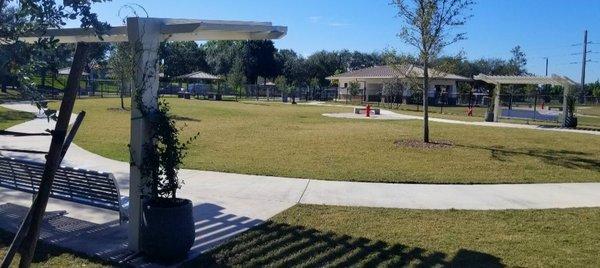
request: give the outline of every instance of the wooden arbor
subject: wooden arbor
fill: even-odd
[[[158,67],[158,50],[160,42],[165,41],[234,40],[259,40],[283,38],[287,33],[287,26],[274,26],[268,22],[257,22],[204,20],[132,17],[127,19],[127,26],[112,27],[101,39],[95,35],[94,31],[90,29],[75,28],[67,29],[51,29],[44,33],[42,37],[53,37],[61,43],[127,42],[133,44],[134,66],[134,89],[132,93],[131,126],[130,148],[131,160],[129,198],[129,248],[135,251],[139,251],[139,241],[141,210],[141,197],[142,189],[146,184],[147,179],[141,176],[139,167],[143,166],[144,160],[142,153],[143,145],[149,141],[150,133],[150,122],[142,116],[140,108],[135,99],[140,98],[144,106],[156,108],[158,104],[159,72]],[[21,41],[33,43],[39,39],[40,35],[19,38]]]
[[[480,74],[474,77],[475,80],[480,80],[487,83],[495,85],[495,88],[492,95],[494,100],[493,119],[494,122],[498,122],[501,113],[500,106],[501,85],[555,85],[564,87],[563,96],[563,115],[562,119],[564,125],[567,116],[565,116],[567,109],[567,99],[572,88],[577,84],[572,80],[565,76],[553,75],[551,77],[529,76],[496,76]]]

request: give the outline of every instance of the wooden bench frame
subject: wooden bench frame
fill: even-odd
[[[106,173],[66,167],[61,167],[57,170],[51,192],[50,197],[66,201],[119,212],[119,222],[123,223],[128,220],[125,201],[121,197],[118,185],[114,177],[111,173]],[[34,194],[38,192],[45,164],[26,160],[21,160],[0,156],[0,187],[6,188],[29,193]]]
[[[354,109],[354,113],[357,114],[361,114],[361,110],[362,111],[364,110],[366,113],[366,108],[362,107],[355,107]],[[371,111],[374,112],[375,115],[380,115],[380,109],[378,108],[371,108]]]

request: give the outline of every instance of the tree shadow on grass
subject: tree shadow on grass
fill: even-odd
[[[577,151],[567,150],[541,149],[537,148],[521,149],[512,149],[501,146],[492,146],[488,147],[482,146],[470,146],[457,144],[456,147],[485,150],[489,151],[492,159],[503,162],[512,161],[512,157],[517,156],[527,156],[539,159],[546,164],[559,166],[572,169],[585,169],[593,171],[600,172],[600,159],[594,158],[594,154]]]
[[[196,122],[201,122],[201,120],[199,119],[189,117],[174,115],[172,115],[172,118],[177,121],[181,121]]]
[[[411,265],[417,267],[448,266],[491,267],[504,267],[500,258],[484,253],[462,249],[449,259],[446,253],[429,251],[425,249],[396,244],[391,245],[382,241],[375,241],[364,238],[357,238],[345,235],[340,235],[330,232],[323,232],[313,229],[272,222],[270,221],[234,238],[227,243],[209,252],[186,264],[187,267],[228,267],[232,266],[255,267],[273,266],[278,267],[321,267],[325,266],[338,267],[358,266],[363,267],[394,267]]]

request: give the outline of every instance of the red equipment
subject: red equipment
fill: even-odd
[[[371,109],[371,107],[369,103],[366,107],[366,117],[370,117]]]

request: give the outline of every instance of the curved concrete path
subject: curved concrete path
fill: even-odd
[[[179,176],[186,182],[181,192],[192,197],[200,197],[229,198],[241,200],[259,200],[297,203],[421,209],[524,209],[586,207],[600,206],[600,183],[565,183],[531,184],[479,185],[442,185],[346,182],[342,181],[329,181],[224,173],[182,169]],[[85,150],[73,143],[62,165],[114,173],[123,191],[122,194],[127,195],[129,167],[128,163],[108,159]],[[48,148],[50,137],[22,137],[0,136],[0,148],[6,148],[44,151]],[[43,118],[39,118],[10,128],[11,131],[30,132],[41,132],[54,126]],[[22,111],[37,112],[36,108],[28,104],[4,104],[3,107]],[[43,155],[2,152],[7,156],[43,161]]]
[[[183,169],[179,174],[185,183],[178,196],[194,201],[198,235],[191,257],[222,243],[227,239],[260,223],[298,203],[351,206],[420,209],[457,209],[482,210],[571,208],[572,207],[600,207],[600,183],[591,183],[487,185],[443,185],[368,183],[301,179],[259,176]],[[67,166],[114,173],[124,195],[128,195],[129,179],[129,164],[105,158],[87,151],[73,143],[63,162]],[[77,237],[72,237],[72,233],[57,232],[59,245],[110,260],[118,259],[122,254],[126,237],[123,229],[108,229],[116,242],[111,244],[107,242],[94,248],[81,248],[90,239],[97,239],[84,232]],[[97,209],[52,199],[47,211],[66,210],[69,217],[96,224],[98,228],[112,226],[118,217],[117,213]],[[50,137],[22,137],[0,136],[0,148],[45,151],[49,148]],[[31,203],[31,195],[0,188],[0,210],[5,209],[16,215]],[[10,128],[11,131],[37,133],[53,128],[53,124],[42,117]],[[37,109],[28,103],[2,104],[6,108],[37,113]],[[4,155],[17,158],[43,161],[43,155],[38,155],[0,151]],[[0,216],[0,228],[16,229],[18,221],[3,220]],[[72,239],[63,240],[66,235]]]

